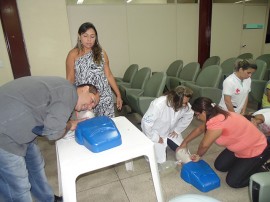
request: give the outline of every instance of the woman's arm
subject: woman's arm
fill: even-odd
[[[163,143],[163,140],[158,133],[160,132],[158,131],[153,129],[153,128],[157,122],[156,122],[158,118],[160,118],[162,115],[162,110],[164,109],[160,109],[160,107],[154,100],[150,105],[143,117],[142,116],[141,123],[141,127],[144,134],[150,139],[154,142]]]
[[[228,111],[235,112],[234,109],[233,105],[231,101],[231,96],[228,95],[224,95],[224,99],[226,107],[227,107]]]
[[[202,156],[207,152],[210,147],[218,137],[222,134],[222,130],[221,129],[217,129],[215,130],[207,130],[204,136],[204,137],[200,143],[200,144],[197,151],[197,155]]]
[[[176,150],[176,153],[180,148],[184,148],[187,147],[187,144],[194,139],[200,135],[205,131],[205,124],[203,124],[201,125],[195,129],[185,138],[181,144]]]
[[[190,124],[193,119],[194,113],[195,112],[191,109],[191,105],[189,108],[182,116],[179,120],[174,129],[174,130],[177,134],[181,134]],[[186,110],[185,108],[181,110]]]
[[[75,59],[77,55],[77,51],[76,49],[72,49],[68,54],[66,60],[66,79],[70,81],[73,84],[75,81],[75,68],[74,70],[75,63]]]
[[[242,109],[241,110],[241,114],[244,115],[245,115],[246,110],[248,102],[248,95],[247,97],[244,104]]]
[[[253,117],[255,118],[251,118],[251,122],[256,126],[258,126],[260,124],[265,122],[265,119],[263,115],[262,114],[258,114]]]
[[[121,110],[123,101],[122,100],[120,92],[116,82],[112,73],[109,66],[109,60],[107,55],[105,51],[103,50],[104,57],[105,61],[104,67],[104,71],[109,83],[115,94],[116,95],[117,107],[118,110]]]

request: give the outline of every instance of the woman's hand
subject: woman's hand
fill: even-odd
[[[178,134],[174,131],[168,135],[170,136],[168,137],[173,138],[177,138],[178,136]]]
[[[241,115],[245,115],[246,113],[244,109],[242,109],[240,113]]]
[[[120,110],[122,109],[122,106],[123,102],[121,98],[121,96],[117,96],[116,99],[117,109]]]
[[[255,118],[251,118],[251,122],[257,127],[258,127],[258,124]]]
[[[164,143],[163,138],[159,137],[159,139],[158,143],[163,144]]]
[[[194,162],[198,162],[200,160],[200,156],[197,154],[192,154],[191,156],[191,160]]]

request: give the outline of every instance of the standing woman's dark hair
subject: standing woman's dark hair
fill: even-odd
[[[190,98],[192,96],[193,92],[192,90],[184,86],[178,86],[173,90],[171,90],[164,94],[167,95],[167,106],[172,107],[176,112],[182,108],[184,96]]]
[[[225,120],[229,115],[229,113],[228,112],[223,110],[210,99],[206,97],[198,97],[194,102],[192,106],[192,109],[196,112],[202,113],[204,110],[206,114],[206,121],[207,121],[213,117],[214,117],[219,114],[223,114],[225,116]]]
[[[93,47],[92,48],[93,55],[94,57],[94,61],[98,64],[100,64],[102,60],[102,54],[101,56],[102,50],[102,48],[99,43],[98,39],[98,35],[97,31],[95,27],[92,23],[88,22],[87,22],[85,23],[84,23],[79,27],[78,32],[79,35],[80,36],[86,32],[87,30],[92,29],[93,29],[96,35],[95,43]],[[82,51],[83,49],[81,42],[79,37],[77,38],[77,43],[75,47],[79,49],[79,51]]]

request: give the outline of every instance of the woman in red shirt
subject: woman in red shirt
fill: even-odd
[[[228,172],[226,179],[227,184],[232,187],[237,188],[248,186],[250,176],[258,171],[263,164],[270,158],[270,148],[267,143],[266,137],[250,122],[243,116],[237,113],[224,111],[208,98],[200,97],[194,101],[192,108],[196,117],[204,123],[190,133],[183,141],[179,148],[185,148],[189,142],[203,133],[205,134],[198,148],[197,153],[192,155],[192,161],[198,161],[215,141],[218,145],[226,147],[217,158],[214,165],[216,169],[222,172]]]

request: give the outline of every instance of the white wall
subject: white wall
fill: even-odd
[[[128,44],[127,22],[126,13],[126,9],[124,5],[109,5],[111,6],[97,5],[75,6],[67,6],[70,34],[73,48],[75,45],[77,40],[78,34],[78,30],[81,24],[85,22],[92,22],[95,26],[97,30],[100,44],[104,48],[108,55],[110,62],[110,66],[112,71],[115,76],[120,74],[125,70],[127,66],[130,62]]]
[[[73,47],[76,43],[78,29],[81,24],[87,21],[93,22],[97,29],[100,43],[107,52],[109,56],[111,70],[115,76],[122,76],[126,68],[132,63],[136,63],[141,67],[148,66],[154,71],[165,71],[171,62],[177,59],[182,59],[185,64],[192,61],[197,61],[198,27],[198,4],[177,4],[160,5],[95,5],[75,6],[73,5],[67,6],[71,37]]]
[[[177,28],[176,23],[176,11],[175,6],[171,5],[132,5],[127,7],[128,31],[129,47],[130,59],[131,63],[138,63],[140,67],[146,66],[151,68],[153,72],[154,71],[164,71],[172,61],[176,60],[177,49],[177,45],[176,41],[177,37],[176,32]]]
[[[167,67],[173,60],[182,59],[186,65],[188,62],[197,61],[198,49],[198,23],[199,9],[197,4],[141,5],[124,5],[120,4],[110,5],[70,6],[66,7],[65,0],[49,0],[45,1],[37,0],[18,0],[17,2],[21,20],[32,75],[56,75],[65,77],[65,62],[66,56],[69,51],[75,44],[78,29],[81,24],[87,21],[93,22],[98,30],[100,42],[107,52],[110,60],[110,64],[112,71],[115,76],[122,76],[128,65],[132,63],[138,63],[140,67],[149,66],[154,71],[165,71]],[[240,49],[243,13],[243,9],[235,4],[214,4],[213,9],[211,55],[220,55],[222,60],[239,54]],[[0,68],[0,85],[13,79],[11,68],[2,30],[0,30],[0,61],[2,61],[4,66]],[[270,53],[270,44],[262,46],[262,53]],[[248,9],[252,12],[252,7]]]
[[[213,4],[212,10],[211,41],[211,49],[210,54],[211,56],[216,55],[220,56],[222,62],[226,59],[231,57],[235,57],[239,55],[240,46],[241,42],[242,27],[243,25],[242,21],[243,15],[243,6],[239,4]]]
[[[245,6],[238,4],[220,4],[215,3],[217,4],[213,4],[212,17],[211,49],[211,55],[219,55],[221,58],[221,62],[228,58],[232,57],[236,57],[242,53],[249,52],[253,54],[255,59],[260,55],[264,53],[270,53],[270,49],[269,44],[264,44],[265,36],[265,31],[267,28],[267,23],[268,15],[267,11],[268,7],[265,5],[249,5]],[[250,23],[256,23],[264,25],[264,29],[243,29],[243,24],[247,24]],[[246,47],[242,47],[243,44]]]
[[[185,65],[186,64],[190,62],[198,61],[198,41],[199,35],[198,37],[199,29],[199,6],[196,4],[185,4],[183,5],[181,4],[177,6],[177,19],[176,17],[177,25],[177,58],[183,59]]]
[[[48,0],[44,1],[38,0],[17,0],[17,4],[20,16],[22,28],[26,45],[28,56],[29,61],[32,75],[53,75],[58,76],[65,77],[65,60],[69,50],[71,49],[71,44],[69,31],[69,27],[67,17],[66,5],[65,0]]]
[[[2,67],[0,67],[0,85],[1,85],[9,81],[14,79],[13,76],[10,62],[8,54],[6,47],[6,45],[3,33],[1,21],[0,22],[0,60],[2,64]]]
[[[264,48],[263,53],[270,53],[270,44],[265,44]]]

